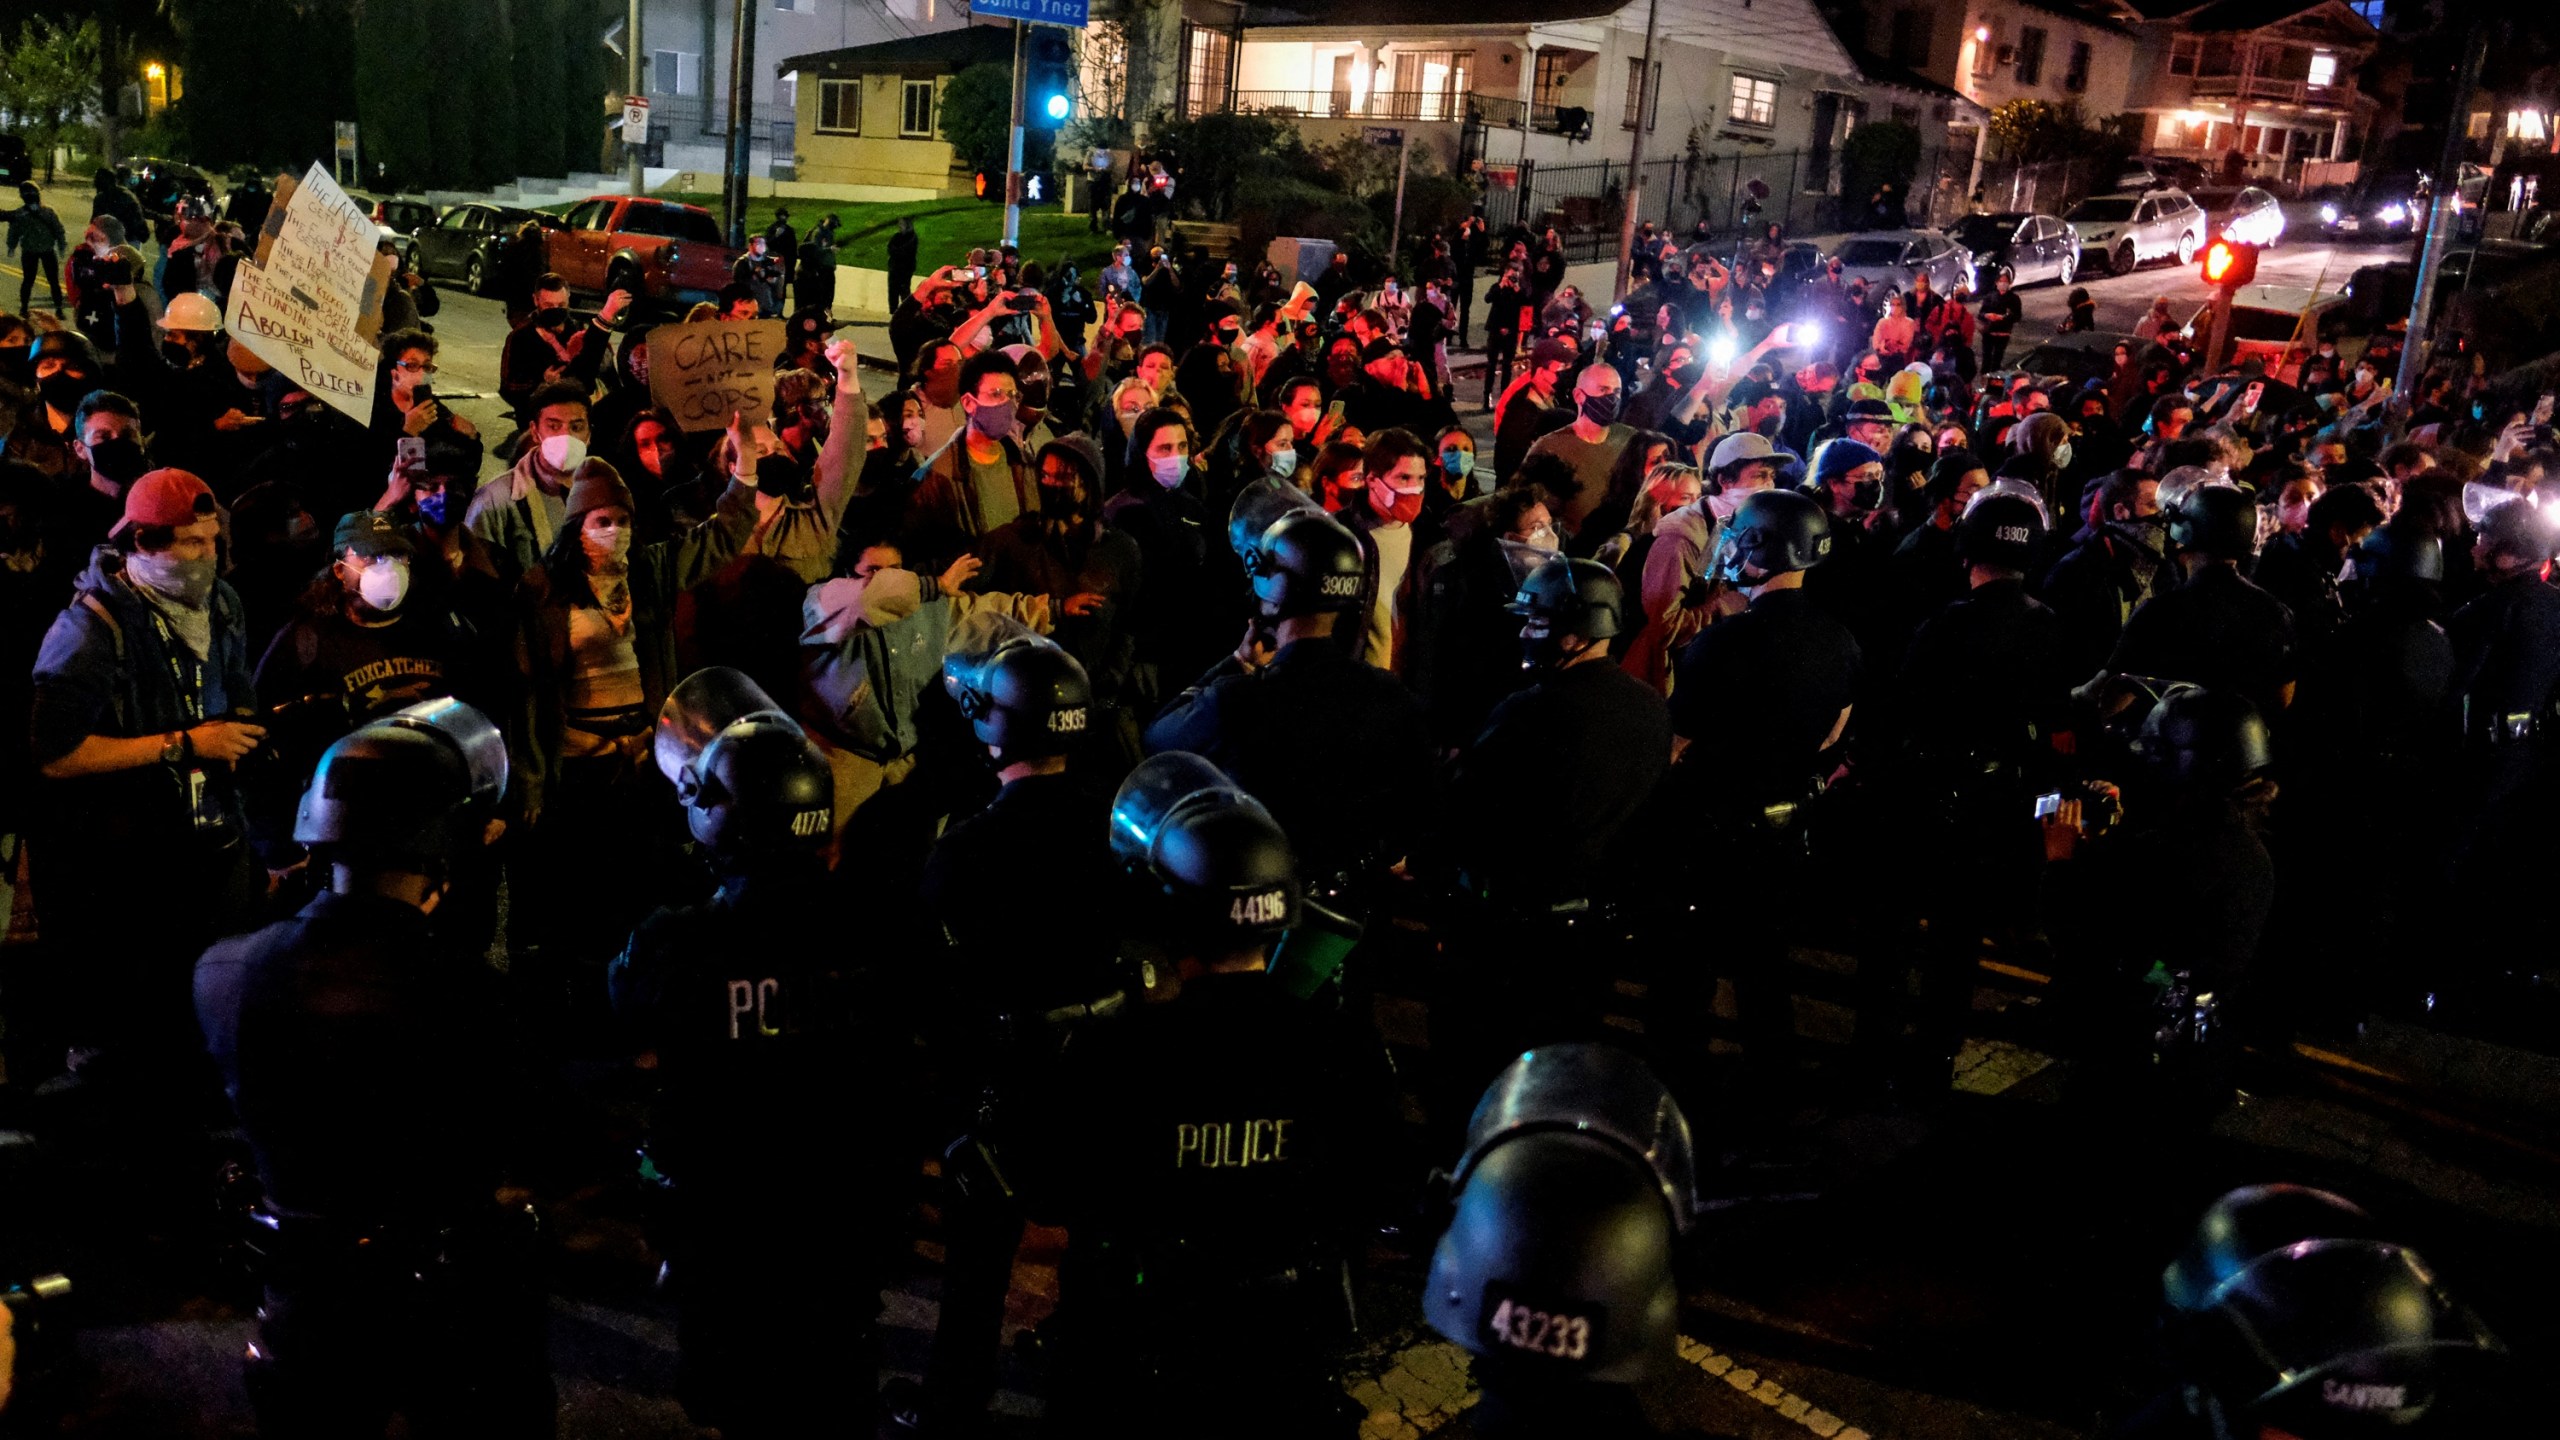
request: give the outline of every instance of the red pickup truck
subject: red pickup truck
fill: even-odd
[[[559,227],[546,230],[548,266],[577,294],[596,296],[627,288],[643,306],[679,309],[699,301],[716,301],[720,290],[731,281],[737,253],[724,246],[717,220],[703,207],[641,197],[597,196],[570,206]]]

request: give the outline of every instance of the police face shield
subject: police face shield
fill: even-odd
[[[722,732],[744,718],[769,715],[797,728],[787,713],[745,673],[729,667],[710,667],[688,676],[669,694],[657,719],[652,752],[657,767],[682,797],[689,797],[698,783],[701,755]]]
[[[2207,1208],[2188,1247],[2163,1271],[2163,1302],[2174,1312],[2199,1312],[2217,1301],[2222,1286],[2260,1257],[2306,1240],[2374,1238],[2377,1226],[2368,1212],[2334,1193],[2300,1185],[2274,1184],[2235,1188]]]
[[[1557,549],[1536,545],[1502,536],[1497,542],[1510,572],[1515,592],[1543,565],[1559,557],[1563,553]]]
[[[1110,814],[1110,844],[1114,857],[1127,864],[1149,863],[1169,817],[1181,803],[1204,792],[1227,791],[1242,793],[1233,780],[1204,758],[1187,752],[1169,751],[1151,757],[1134,769],[1116,792]]]
[[[1232,552],[1251,567],[1260,554],[1260,541],[1272,524],[1290,514],[1305,511],[1322,513],[1322,508],[1313,499],[1286,482],[1264,479],[1244,487],[1230,511],[1228,535]]]
[[[983,712],[987,691],[986,666],[996,653],[1012,643],[1040,641],[1036,631],[1013,617],[984,609],[973,612],[953,628],[942,662],[943,686],[967,719],[977,720]]]
[[[1569,1043],[1533,1048],[1512,1061],[1485,1092],[1470,1120],[1456,1183],[1463,1190],[1476,1164],[1494,1145],[1509,1137],[1532,1131],[1566,1131],[1609,1140],[1651,1170],[1676,1227],[1685,1233],[1698,1211],[1695,1163],[1689,1127],[1675,1100],[1643,1062],[1617,1048],[1603,1044]]]
[[[425,701],[404,708],[385,718],[387,723],[430,732],[459,752],[470,777],[470,801],[481,807],[493,806],[505,793],[511,773],[503,734],[479,709],[457,700],[445,698]]]

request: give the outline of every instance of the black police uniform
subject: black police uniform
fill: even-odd
[[[212,946],[195,967],[196,1006],[205,1037],[255,1155],[273,1235],[250,1383],[263,1434],[280,1439],[374,1434],[395,1409],[407,1413],[414,1433],[465,1436],[551,1436],[556,1402],[545,1348],[546,1308],[530,1248],[530,1215],[500,1210],[495,1200],[525,1107],[495,977],[438,938],[415,907],[379,896],[320,894],[293,917]]]
[[[1722,950],[1751,1064],[1766,1079],[1774,1079],[1793,1046],[1792,1004],[1785,974],[1784,920],[1806,879],[1801,851],[1802,804],[1812,791],[1817,757],[1859,685],[1863,658],[1853,636],[1800,589],[1777,589],[1757,596],[1744,613],[1711,624],[1678,658],[1669,708],[1675,731],[1691,742],[1673,777],[1674,793],[1711,828],[1704,847],[1721,873],[1708,878],[1716,894],[1749,898],[1747,903],[1715,904],[1712,894],[1697,901],[1732,942]],[[1656,1062],[1676,1093],[1695,1094],[1705,1046],[1677,1041],[1712,1005],[1713,975],[1703,963],[1667,966],[1656,978],[1667,1047]]]
[[[651,1226],[678,1296],[681,1355],[677,1392],[693,1419],[736,1436],[813,1434],[842,1424],[845,1374],[867,1377],[886,1244],[903,1191],[877,1169],[897,1112],[881,1057],[889,1048],[859,1023],[865,982],[846,965],[846,950],[809,942],[843,926],[816,860],[797,856],[729,875],[708,904],[658,909],[638,927],[608,973],[613,1008],[635,1049],[656,1054],[659,1088],[648,1139],[649,1168],[663,1182],[664,1220]]]
[[[923,899],[952,947],[945,1002],[936,1008],[946,1024],[964,1112],[991,1098],[995,1125],[1049,1079],[1064,1026],[1043,1019],[1055,1012],[1100,1001],[1116,992],[1117,935],[1111,904],[1118,878],[1107,848],[1109,800],[1070,774],[1028,776],[1006,783],[985,809],[955,826],[936,843],[923,872]],[[945,1257],[935,1340],[926,1372],[926,1402],[936,1416],[976,1417],[995,1391],[1003,1309],[1024,1220],[1020,1208],[990,1185],[950,1189],[942,1202]]]
[[[2145,603],[2127,622],[2108,667],[2119,672],[2194,683],[2244,695],[2267,717],[2283,710],[2285,688],[2294,678],[2295,649],[2292,617],[2283,604],[2226,563],[2205,561],[2182,585]]]
[[[1877,873],[1909,876],[1913,911],[1926,917],[1913,1078],[1930,1091],[1942,1087],[1969,1008],[1974,961],[1982,938],[2008,929],[2032,894],[2040,852],[2031,799],[2054,780],[2058,767],[2051,744],[2072,684],[2061,617],[2028,595],[2020,579],[1984,582],[1919,627],[1894,687],[1888,721],[1898,743],[1891,757],[1894,825],[1910,863],[1880,867]],[[1901,977],[1895,964],[1861,1006],[1861,1040],[1881,1042],[1899,1031]]]
[[[2560,592],[2531,572],[2500,582],[2455,613],[2448,627],[2456,658],[2451,691],[2463,731],[2455,775],[2456,815],[2450,853],[2459,895],[2479,900],[2540,881],[2542,848],[2528,838],[2554,776],[2550,758],[2560,727],[2560,596]],[[2466,906],[2473,915],[2522,917],[2513,905]],[[2528,945],[2518,934],[2500,938]]]
[[[1329,1377],[1330,1348],[1343,1340],[1342,1257],[1361,1224],[1378,1219],[1381,1178],[1392,1174],[1393,1088],[1374,1041],[1337,1015],[1295,999],[1265,971],[1199,975],[1182,982],[1179,995],[1080,1034],[1025,1125],[1021,1173],[1043,1216],[1064,1222],[1072,1239],[1062,1264],[1050,1428],[1063,1434],[1105,1422],[1113,1434],[1303,1436],[1337,1431],[1340,1389]]]
[[[1289,643],[1258,673],[1247,673],[1230,658],[1166,708],[1145,732],[1148,753],[1181,750],[1205,756],[1268,807],[1281,824],[1310,884],[1322,885],[1403,858],[1425,811],[1435,754],[1421,705],[1395,677],[1350,657],[1335,638],[1319,637]]]

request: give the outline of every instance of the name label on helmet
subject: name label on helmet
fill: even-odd
[[[1550,1308],[1516,1299],[1499,1286],[1486,1287],[1487,1309],[1480,1322],[1480,1338],[1489,1346],[1569,1361],[1586,1360],[1603,1321],[1603,1312],[1587,1306]]]
[[[1087,725],[1087,709],[1080,706],[1053,710],[1048,717],[1048,729],[1052,734],[1084,733]]]
[[[1319,578],[1319,594],[1328,597],[1356,597],[1362,577],[1351,575],[1330,575]]]
[[[1253,895],[1239,897],[1231,902],[1230,921],[1241,926],[1259,926],[1277,923],[1285,919],[1287,908],[1285,891],[1274,890]]]
[[[2358,1411],[2394,1411],[2407,1408],[2406,1386],[2323,1380],[2322,1398],[2330,1407]]]
[[[778,978],[736,979],[727,982],[728,1012],[728,1038],[734,1041],[745,1038],[745,1030],[751,1026],[754,1034],[764,1037],[778,1036],[782,1031],[770,1022],[770,1012],[779,988]]]
[[[1253,1166],[1287,1163],[1288,1129],[1295,1121],[1285,1118],[1261,1118],[1176,1125],[1176,1168],[1208,1169],[1213,1168],[1239,1169]]]
[[[2029,526],[1993,526],[1993,536],[1999,543],[2022,545],[2029,543],[2030,537]]]
[[[825,834],[831,829],[832,814],[831,807],[799,811],[791,820],[790,832],[794,837],[805,838]]]

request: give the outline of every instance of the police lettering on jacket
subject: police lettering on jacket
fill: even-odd
[[[1291,1158],[1288,1152],[1290,1118],[1207,1121],[1199,1124],[1177,1123],[1175,1169],[1242,1169],[1255,1166],[1286,1163]]]

